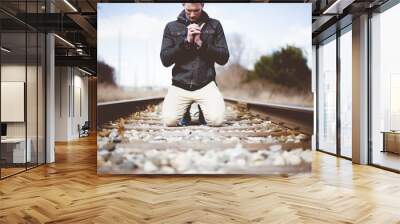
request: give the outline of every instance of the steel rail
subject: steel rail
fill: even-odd
[[[232,98],[225,98],[225,103],[237,105],[245,107],[251,112],[259,115],[285,127],[299,131],[309,135],[313,135],[313,121],[314,113],[313,108],[273,104],[249,101],[240,100]],[[98,103],[97,106],[97,121],[98,127],[110,121],[114,121],[120,118],[125,117],[131,114],[145,109],[147,106],[157,104],[162,102],[164,98],[162,97],[155,97],[153,98],[145,98]]]

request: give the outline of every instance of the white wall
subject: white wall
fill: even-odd
[[[1,81],[18,81],[25,82],[26,69],[25,65],[2,65],[1,68]],[[7,137],[25,137],[25,122],[7,122]],[[1,110],[5,110],[8,108],[1,108]]]
[[[37,105],[36,92],[36,87],[32,88],[27,88],[27,107],[29,107],[27,114],[27,118],[28,124],[25,122],[7,122],[7,137],[25,137],[25,126],[28,125],[28,136],[35,131],[35,138],[36,136],[36,123],[37,117],[36,113],[31,112],[36,110]],[[28,81],[29,87],[36,86],[36,80],[32,80],[30,76],[32,73],[36,74],[36,67],[33,66],[17,65],[6,64],[1,66],[1,81],[7,82],[8,81],[26,82],[25,77],[26,79],[26,72],[28,72]],[[6,110],[9,108],[1,108],[1,110]]]
[[[55,141],[70,141],[79,137],[78,129],[78,125],[83,125],[88,119],[88,78],[81,72],[75,68],[69,67],[56,67],[56,76],[55,113],[56,126]]]
[[[70,81],[69,72],[68,74],[69,69],[66,67],[56,67],[55,70],[55,141],[68,141],[68,120],[69,114],[68,110],[69,106],[68,100],[69,102],[68,90]]]
[[[74,93],[73,91],[74,105],[73,111],[72,128],[71,133],[74,137],[79,135],[77,126],[79,125],[77,124],[83,125],[85,121],[88,121],[88,78],[80,75],[83,73],[79,73],[79,75],[76,75],[77,70],[74,70],[75,73],[74,78]]]
[[[316,54],[317,52],[316,47],[314,44],[312,47],[312,70],[311,68],[312,74],[312,84],[313,100],[314,115],[313,124],[312,146],[312,150],[316,150],[316,125],[317,107],[316,108],[317,103],[316,95],[317,89],[316,76],[317,71],[316,70],[317,66],[316,65],[317,61]]]
[[[360,164],[368,164],[368,40],[367,36],[368,28],[368,15],[364,14],[356,18],[353,18],[352,29],[352,97],[352,151],[352,162]]]
[[[25,105],[25,99],[22,106],[18,108],[6,107],[1,107],[2,112],[17,113],[17,111],[11,111],[14,110],[19,110],[23,117],[26,111],[26,121],[24,117],[21,122],[7,122],[7,137],[12,138],[24,138],[25,134],[29,140],[29,148],[31,149],[32,161],[35,162],[37,158],[39,163],[45,163],[44,158],[45,142],[44,138],[45,132],[44,128],[45,124],[44,115],[44,98],[45,100],[44,91],[44,76],[41,66],[36,66],[21,64],[3,64],[1,67],[1,82],[24,82],[26,86],[26,107]],[[24,94],[24,89],[20,90],[20,94]],[[4,89],[2,89],[2,94],[5,94]],[[7,95],[2,95],[2,98],[7,97]]]

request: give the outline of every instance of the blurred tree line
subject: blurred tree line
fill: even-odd
[[[117,84],[116,85],[115,69],[109,65],[102,61],[98,61],[97,66],[97,74],[98,72],[97,80],[98,84],[105,84],[113,86],[116,86]]]
[[[242,55],[244,50],[244,46],[239,36],[233,36],[231,43],[231,52],[230,65],[227,69],[229,74],[223,82],[222,85],[226,84],[231,87],[233,87],[231,82],[227,81],[237,78],[239,82],[247,83],[258,80],[264,80],[299,90],[303,92],[311,92],[311,71],[307,64],[307,60],[300,48],[288,45],[268,55],[261,56],[256,62],[254,66],[254,70],[248,70],[241,66]],[[117,86],[114,68],[100,60],[97,67],[99,84],[105,84],[113,86]]]
[[[275,83],[307,92],[311,92],[311,71],[307,64],[307,60],[303,54],[301,49],[293,46],[289,46],[283,47],[277,51],[276,51],[269,55],[264,55],[259,58],[256,62],[253,71],[248,71],[248,74],[244,81],[245,82],[249,82],[254,80],[263,79],[268,80]]]

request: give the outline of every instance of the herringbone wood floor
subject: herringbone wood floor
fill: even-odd
[[[400,223],[400,175],[375,168],[366,166],[352,165],[350,161],[339,159],[319,152],[315,153],[312,173],[308,175],[299,175],[287,177],[279,176],[109,176],[96,176],[96,145],[95,136],[69,144],[58,144],[56,152],[57,163],[40,167],[7,179],[0,181],[0,223],[173,223],[374,223]]]

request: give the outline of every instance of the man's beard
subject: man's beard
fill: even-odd
[[[194,23],[199,25],[200,23],[199,19],[198,19],[194,21],[190,21],[189,19],[189,24],[194,24]]]

